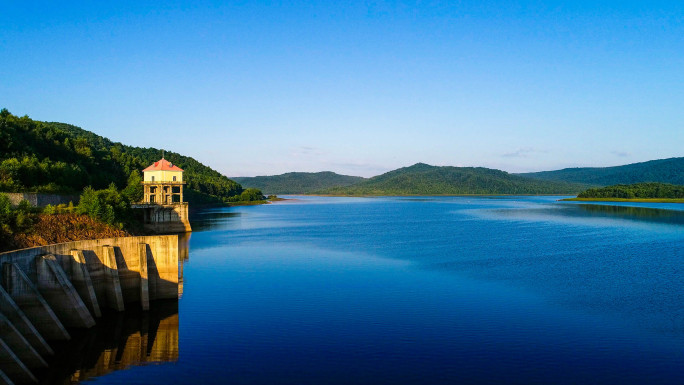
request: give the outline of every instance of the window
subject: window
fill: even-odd
[[[174,176],[173,177],[173,178],[174,183],[177,179],[176,178],[178,177]]]
[[[155,176],[151,176],[151,181],[155,181]]]

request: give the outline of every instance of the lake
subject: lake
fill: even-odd
[[[143,330],[153,330],[157,343],[145,345],[161,358],[151,365],[130,366],[128,370],[105,369],[92,375],[99,384],[476,384],[504,383],[525,384],[683,384],[684,376],[684,204],[593,204],[557,201],[558,197],[440,197],[352,198],[295,197],[291,200],[268,205],[207,210],[194,216],[188,259],[183,266],[183,294],[177,305],[154,305],[151,314],[127,315],[112,326],[97,326],[100,339],[128,324],[127,339]],[[139,362],[133,357],[118,368]],[[165,335],[168,324],[178,332]]]

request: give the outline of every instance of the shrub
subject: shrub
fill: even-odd
[[[50,204],[49,204],[43,208],[42,213],[48,215],[52,215],[57,213],[57,208],[54,206]]]
[[[11,202],[8,196],[5,194],[0,193],[0,221],[4,218],[5,218],[9,216],[12,210],[11,206]]]
[[[248,188],[241,193],[240,197],[240,201],[244,201],[247,202],[264,200],[264,197],[260,189],[254,188]]]
[[[107,189],[101,190],[95,190],[90,187],[86,187],[81,195],[79,204],[75,211],[80,214],[86,214],[109,224],[117,226],[121,228],[126,224],[131,224],[133,216],[129,201],[123,194],[119,192],[113,183]]]
[[[32,217],[33,217],[30,213],[22,211],[18,211],[16,216],[15,223],[16,230],[21,231],[22,231],[26,230],[32,226],[34,222]]]
[[[28,201],[24,199],[20,201],[16,209],[20,212],[27,213],[31,212],[33,208],[29,201]]]

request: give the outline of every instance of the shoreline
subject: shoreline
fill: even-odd
[[[496,197],[503,196],[507,197],[518,196],[527,196],[525,197],[542,196],[548,197],[555,196],[570,196],[574,194],[565,194],[560,193],[556,194],[356,194],[352,195],[342,194],[291,194],[294,195],[322,197]]]
[[[278,198],[274,198],[257,201],[251,201],[229,202],[225,203],[228,207],[239,206],[250,206],[255,205],[270,204],[274,202],[284,201],[292,199],[290,199],[277,197]]]
[[[277,197],[279,198],[268,199],[256,201],[250,201],[228,202],[220,202],[201,204],[193,204],[193,207],[189,210],[201,210],[215,208],[223,207],[246,206],[261,205],[266,204],[270,204],[274,202],[290,200],[292,199],[283,198]]]
[[[633,199],[627,198],[580,198],[576,197],[574,198],[566,198],[558,200],[560,201],[574,201],[597,202],[621,202],[644,203],[684,203],[684,199],[678,198],[637,198]]]

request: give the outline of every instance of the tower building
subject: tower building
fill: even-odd
[[[163,158],[143,170],[144,178],[143,184],[144,188],[144,197],[143,202],[148,203],[170,204],[177,203],[183,203],[183,170],[165,159]]]
[[[178,233],[191,231],[188,215],[188,203],[184,202],[183,189],[185,183],[183,179],[183,170],[162,157],[159,161],[155,162],[143,170],[143,201],[132,206],[144,210],[144,226],[147,230],[157,233]]]

